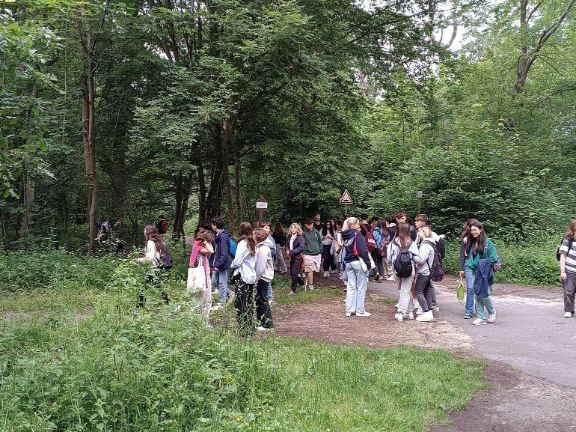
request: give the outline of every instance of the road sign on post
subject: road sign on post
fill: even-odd
[[[259,215],[259,222],[262,223],[264,219],[264,213],[268,207],[268,203],[266,199],[262,196],[261,196],[257,199],[256,204],[256,209],[258,209]]]
[[[345,206],[345,216],[347,216],[347,206],[351,204],[353,204],[353,202],[352,198],[350,194],[347,190],[345,190],[341,197],[339,201],[340,204]]]

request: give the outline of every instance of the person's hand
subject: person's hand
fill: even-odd
[[[567,279],[567,275],[566,272],[561,272],[560,276],[562,281],[565,281]]]
[[[464,277],[464,271],[460,271],[459,273],[459,277],[462,278]]]

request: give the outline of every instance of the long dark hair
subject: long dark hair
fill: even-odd
[[[471,224],[478,223],[480,223],[477,219],[471,218],[467,220],[463,226],[463,231],[460,237],[460,240],[463,240],[469,236]]]
[[[327,220],[324,224],[323,228],[322,229],[322,235],[325,236],[328,234],[328,231],[332,237],[334,237],[334,226],[331,221],[332,220]],[[330,229],[328,230],[328,224],[330,224]]]
[[[253,235],[253,231],[252,226],[250,222],[242,222],[239,227],[239,241],[246,240],[249,250],[251,255],[255,255],[256,247],[256,242]]]
[[[487,237],[483,225],[479,221],[475,219],[471,219],[468,224],[469,228],[469,232],[467,236],[467,243],[470,247],[469,251],[470,249],[474,255],[482,252],[486,243]],[[476,227],[480,229],[480,235],[475,239],[470,232],[471,227]]]
[[[280,222],[278,222],[275,227],[274,233],[273,234],[277,236],[285,236],[286,234],[285,230],[283,226]]]
[[[149,240],[152,240],[155,244],[156,249],[160,254],[162,250],[162,241],[158,232],[157,227],[153,224],[148,224],[146,225],[145,226],[145,232],[144,234],[145,246]]]
[[[379,228],[383,238],[388,238],[390,235],[391,234],[389,228],[387,227],[386,220],[384,219],[378,219],[378,221],[376,227],[378,227]]]
[[[412,242],[411,236],[410,233],[410,225],[407,223],[400,223],[398,226],[397,237],[399,240],[400,244],[402,248],[406,248],[409,247]]]

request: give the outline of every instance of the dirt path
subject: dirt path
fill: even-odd
[[[437,286],[440,311],[433,323],[421,323],[413,321],[397,322],[394,318],[394,305],[399,292],[393,282],[370,283],[365,308],[374,315],[366,318],[344,316],[344,296],[291,307],[285,307],[275,311],[276,335],[315,339],[337,344],[383,347],[407,345],[425,348],[440,348],[449,350],[462,357],[479,357],[488,360],[486,378],[490,387],[476,396],[466,410],[450,413],[450,425],[434,426],[433,431],[469,432],[474,431],[500,431],[504,432],[534,430],[576,431],[571,408],[576,396],[576,351],[573,347],[576,337],[576,319],[562,319],[562,292],[558,289],[541,289],[509,284],[495,285],[493,295],[498,319],[494,325],[473,326],[470,320],[463,320],[463,306],[455,299],[455,278],[448,278]]]

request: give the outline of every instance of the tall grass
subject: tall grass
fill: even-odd
[[[464,406],[481,385],[482,364],[475,361],[457,361],[446,352],[409,349],[375,349],[336,346],[282,338],[238,338],[236,333],[225,328],[208,328],[197,316],[189,313],[185,294],[174,300],[184,307],[180,312],[174,305],[165,306],[152,289],[145,310],[134,310],[135,295],[143,286],[144,270],[128,260],[115,266],[106,285],[93,291],[93,311],[80,319],[66,314],[53,313],[49,317],[23,316],[0,324],[0,430],[8,432],[74,430],[99,431],[233,431],[294,431],[362,430],[367,431],[424,431],[431,423],[442,419],[446,410]],[[183,289],[177,273],[164,281],[168,290]],[[26,297],[28,293],[21,289],[11,293],[12,298]],[[44,292],[48,301],[52,293]],[[76,288],[80,294],[86,288]]]

